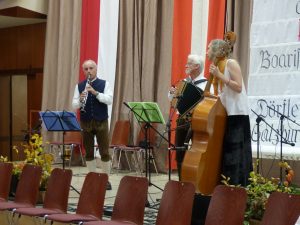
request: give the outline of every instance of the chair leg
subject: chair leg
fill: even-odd
[[[136,153],[138,154],[137,158],[138,158],[139,167],[140,167],[141,174],[143,174],[144,170],[144,165],[143,161],[144,157],[143,158],[144,150],[145,149],[141,149]]]
[[[70,146],[70,154],[69,165],[69,169],[71,167],[71,163],[73,155],[74,146],[72,143]]]
[[[128,165],[129,167],[130,172],[132,169],[131,168],[129,159],[126,151],[124,151],[124,152],[127,162]]]
[[[152,162],[156,172],[157,175],[158,173],[157,167],[153,153],[153,149],[150,149],[150,158]]]
[[[111,164],[111,168],[113,169],[115,156],[116,152],[115,154],[115,148],[113,148],[112,153]],[[111,170],[111,171],[112,171],[112,170]]]
[[[82,167],[83,166],[85,165],[84,158],[82,152],[81,146],[79,145],[78,144],[79,147],[80,155],[82,163]]]
[[[142,176],[142,170],[141,170],[137,154],[138,154],[138,151],[133,151],[133,158],[135,166],[136,167],[137,165],[137,170],[136,171],[138,176],[138,170]]]
[[[53,154],[54,158],[54,163],[59,162],[61,159],[61,146],[58,144],[50,144],[49,149],[49,153]]]
[[[119,154],[118,165],[117,169],[120,170],[120,164],[122,151],[120,149]]]

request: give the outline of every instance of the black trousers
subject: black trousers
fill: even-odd
[[[183,143],[188,143],[190,140],[192,136],[192,132],[190,124],[186,119],[178,119],[177,122],[177,126],[175,134],[175,146],[178,147],[183,147],[186,145]],[[176,152],[176,156],[177,168],[178,172],[179,180],[181,180],[181,170],[183,159],[184,161],[185,151],[183,150],[177,150]]]

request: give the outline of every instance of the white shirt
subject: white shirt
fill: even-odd
[[[108,105],[112,105],[113,95],[108,81],[106,81],[105,84],[104,93],[99,93],[96,98],[98,101]],[[72,103],[72,105],[73,109],[77,109],[81,107],[80,96],[80,95],[78,87],[78,83],[75,87]],[[96,78],[92,81],[93,82]]]
[[[203,74],[198,75],[193,81],[192,79],[192,83],[195,83],[196,81],[206,79]],[[207,81],[203,81],[205,82],[202,82],[198,84],[195,85],[200,88],[204,91],[205,87],[207,83]]]

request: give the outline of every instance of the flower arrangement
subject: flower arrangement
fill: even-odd
[[[247,192],[248,197],[247,202],[244,225],[249,225],[251,220],[261,220],[265,211],[266,204],[271,193],[275,191],[295,194],[297,191],[291,184],[293,176],[294,176],[294,172],[287,162],[280,162],[279,165],[282,169],[285,169],[286,176],[286,180],[281,183],[280,179],[276,178],[267,179],[260,174],[253,171],[250,173],[250,177],[249,179],[250,183],[245,187]],[[235,185],[230,185],[230,179],[222,175],[223,178],[222,183],[226,185],[233,186]],[[257,160],[256,167],[258,163]]]
[[[34,134],[29,138],[28,143],[24,144],[20,144],[24,152],[26,157],[24,161],[21,161],[13,162],[13,174],[17,176],[19,176],[20,175],[25,164],[27,164],[38,165],[42,167],[42,175],[40,187],[41,190],[45,188],[47,181],[51,173],[52,169],[51,165],[53,160],[53,156],[44,152],[42,135],[38,134]],[[1,156],[0,161],[8,161],[6,157]],[[14,151],[19,152],[19,148],[15,145],[13,148]]]

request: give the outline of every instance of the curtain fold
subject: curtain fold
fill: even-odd
[[[168,8],[172,2],[171,0],[166,1],[148,0],[143,1],[135,0],[130,1],[120,1],[120,13],[118,45],[116,75],[112,120],[115,121],[118,119],[127,118],[128,110],[123,104],[124,101],[151,101],[158,102],[165,117],[168,113],[168,108],[164,105],[168,105],[167,92],[171,77],[171,54],[172,50],[170,41],[172,34],[172,22],[167,18],[172,16],[172,10]],[[163,89],[165,93],[162,93]]]
[[[64,110],[71,111],[72,109],[71,104],[75,86],[78,81],[79,69],[79,56],[80,40],[81,18],[81,0],[74,0],[72,1],[49,1],[47,26],[46,33],[46,44],[45,49],[44,72],[43,87],[42,110],[60,111]],[[44,140],[61,140],[62,136],[59,132],[43,132]]]
[[[119,12],[118,50],[117,54],[116,73],[114,95],[114,100],[112,114],[112,120],[111,124],[114,126],[116,120],[129,118],[134,121],[132,114],[129,113],[129,109],[124,106],[123,102],[132,101],[157,102],[165,118],[167,118],[169,106],[169,102],[167,97],[171,76],[172,44],[171,46],[172,32],[172,11],[173,0],[164,1],[158,0],[129,0],[127,1],[120,1]],[[136,123],[132,131],[135,133],[134,140],[136,139],[137,127]],[[160,157],[164,158],[163,151]]]
[[[250,51],[250,29],[252,14],[252,10],[253,0],[245,1],[227,0],[227,16],[226,31],[234,31],[237,35],[237,40],[234,46],[233,57],[237,59],[240,64],[245,85],[247,90],[248,84],[249,73]]]

